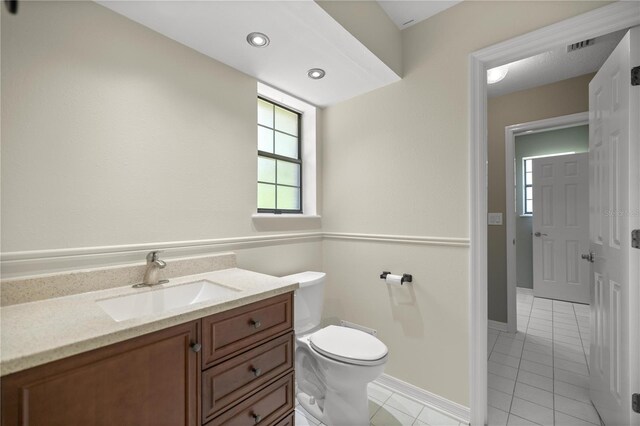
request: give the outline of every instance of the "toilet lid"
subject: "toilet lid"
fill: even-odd
[[[388,350],[385,344],[375,337],[362,331],[350,328],[330,325],[314,333],[309,337],[309,341],[312,347],[323,355],[346,362],[355,363],[380,360],[387,355]]]

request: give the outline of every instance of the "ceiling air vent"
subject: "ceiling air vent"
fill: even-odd
[[[570,52],[578,50],[592,45],[595,43],[595,39],[587,39],[567,46],[567,52]]]

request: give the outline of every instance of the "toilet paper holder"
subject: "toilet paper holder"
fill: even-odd
[[[403,284],[406,282],[412,283],[412,275],[410,274],[403,273],[402,275],[401,284]],[[380,279],[386,279],[387,275],[391,273],[392,272],[387,271],[383,271],[381,275],[380,274]]]

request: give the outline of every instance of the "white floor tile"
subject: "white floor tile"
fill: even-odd
[[[381,407],[383,403],[372,398],[369,398],[368,402],[369,414],[369,418],[371,419],[377,412]]]
[[[578,374],[566,370],[558,369],[554,369],[554,379],[560,381],[584,388],[589,388],[589,377]]]
[[[581,336],[577,327],[574,329],[570,328],[566,328],[557,327],[553,329],[554,334],[554,337],[561,336],[565,336],[570,337],[575,339],[579,339],[582,337]]]
[[[371,420],[371,424],[377,426],[408,426],[413,424],[416,419],[394,408],[390,407],[384,404],[376,413]]]
[[[488,363],[488,372],[503,377],[513,380],[517,380],[516,379],[518,372],[517,368],[512,367],[489,360]]]
[[[555,361],[554,366],[555,368],[569,371],[586,376],[590,375],[586,365],[586,359],[583,358],[581,362],[576,362],[558,358]]]
[[[508,394],[512,394],[515,385],[515,381],[490,373],[488,373],[488,387]]]
[[[369,383],[367,387],[367,391],[369,398],[373,398],[383,403],[394,393],[392,391],[386,388],[375,383]]]
[[[522,370],[539,375],[547,377],[553,379],[553,367],[522,359],[521,361],[519,369]]]
[[[492,352],[491,357],[490,355],[489,360],[498,363],[509,366],[514,368],[518,368],[520,363],[519,357],[513,357],[497,352]]]
[[[590,306],[561,301],[533,297],[531,292],[517,291],[518,330],[516,335],[500,332],[496,338],[490,337],[488,342],[491,347],[488,366],[490,387],[488,393],[489,425],[516,425],[599,426],[599,417],[590,402],[588,387],[588,368],[590,345]],[[511,383],[517,368],[516,384]],[[424,424],[431,425],[428,421],[421,419]],[[426,426],[417,422],[415,426]]]
[[[551,392],[527,385],[523,383],[516,383],[515,389],[514,396],[545,407],[553,409],[553,398],[554,394]]]
[[[511,404],[512,399],[512,395],[508,394],[489,388],[487,396],[488,396],[488,405],[506,412],[509,412]]]
[[[395,393],[385,402],[384,406],[389,406],[409,415],[414,418],[417,418],[418,414],[421,412],[424,407],[423,405],[411,399],[397,393]]]
[[[526,371],[520,370],[516,381],[523,383],[546,390],[552,392],[553,390],[553,380],[547,377],[542,376],[532,373]]]
[[[534,352],[543,354],[548,355],[552,355],[553,353],[553,349],[552,344],[547,345],[545,344],[534,343],[529,340],[525,340],[525,344],[523,349],[526,351]]]
[[[507,421],[507,426],[538,426],[538,424],[522,418],[517,416],[513,414],[509,414],[508,423]]]
[[[555,401],[555,410],[579,419],[587,421],[595,424],[599,424],[599,418],[597,413],[591,404],[588,404],[564,397],[556,394],[554,397]]]
[[[556,322],[553,324],[555,329],[565,329],[572,330],[579,329],[579,327],[577,323],[573,323],[569,322],[570,323],[562,322]]]
[[[530,421],[543,425],[552,425],[554,421],[553,409],[547,408],[531,402],[514,397],[511,409],[511,413]]]
[[[576,362],[579,362],[585,360],[584,351],[582,348],[575,347],[573,348],[564,348],[558,347],[553,350],[554,358],[558,358]]]
[[[578,346],[582,346],[582,342],[579,336],[577,337],[572,337],[560,335],[555,334],[557,335],[554,335],[554,342],[561,342],[570,344]]]
[[[515,357],[519,358],[523,348],[518,345],[507,345],[503,344],[498,341],[494,346],[492,352],[496,352]]]
[[[504,345],[511,346],[519,347],[522,348],[523,343],[523,339],[516,339],[516,338],[515,334],[511,333],[501,332],[501,333],[498,338],[497,343]]]
[[[420,413],[417,419],[432,426],[459,426],[460,423],[456,420],[449,417],[440,412],[429,407],[425,407]]]
[[[590,399],[589,392],[588,388],[577,386],[564,382],[555,379],[554,384],[554,393],[560,395],[564,396],[568,398],[587,403],[590,403]]]
[[[535,336],[551,340],[553,336],[551,331],[545,331],[529,328],[528,327],[527,334],[531,336]]]
[[[519,331],[515,333],[501,332],[501,336],[503,337],[512,339],[520,342],[524,341],[526,335],[525,331]],[[520,328],[523,324],[518,323],[518,327],[520,330]]]
[[[495,426],[506,426],[508,419],[509,415],[508,413],[493,407],[488,407],[488,425]]]
[[[559,411],[555,411],[555,424],[558,426],[593,426],[594,423],[587,422],[583,420],[570,416]],[[596,426],[600,426],[599,422]]]
[[[301,406],[300,406],[295,409],[295,422],[296,426],[315,426],[320,424],[321,422],[314,417],[310,414]]]
[[[550,355],[537,352],[530,351],[525,349],[522,354],[522,359],[530,361],[549,366],[553,366],[553,357]]]

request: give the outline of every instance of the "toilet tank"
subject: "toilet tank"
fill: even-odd
[[[323,308],[324,294],[325,273],[319,272],[308,271],[283,277],[295,282],[299,283],[300,288],[295,291],[294,296],[294,326],[296,334],[303,334],[319,326],[321,321],[321,317]]]

